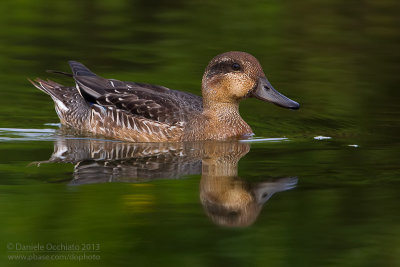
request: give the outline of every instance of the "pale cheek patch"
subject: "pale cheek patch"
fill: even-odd
[[[230,91],[230,93],[238,98],[244,97],[254,86],[255,82],[246,75],[228,74],[227,80],[229,81],[229,85],[228,87]]]

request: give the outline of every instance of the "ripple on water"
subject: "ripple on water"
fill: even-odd
[[[44,141],[51,141],[55,140],[55,137],[56,129],[47,128],[45,129],[31,129],[9,128],[0,128],[0,142],[19,141],[35,141],[39,140]]]
[[[327,140],[332,138],[333,137],[323,136],[315,136],[314,139],[317,140]]]
[[[289,141],[289,139],[285,137],[281,137],[283,138],[255,138],[240,140],[240,142],[251,142],[249,143],[258,142],[278,142]]]

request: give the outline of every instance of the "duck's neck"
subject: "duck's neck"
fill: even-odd
[[[206,114],[210,115],[213,119],[223,122],[228,122],[231,120],[242,120],[242,119],[239,113],[239,105],[236,103],[205,103],[203,113]]]
[[[215,130],[225,134],[229,136],[238,136],[251,135],[252,131],[250,127],[242,118],[239,113],[239,103],[213,103],[203,103],[203,115],[205,115]]]

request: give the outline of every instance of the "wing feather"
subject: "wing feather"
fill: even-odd
[[[162,86],[132,82],[126,82],[113,79],[106,79],[96,75],[82,64],[75,61],[70,61],[70,65],[78,88],[85,99],[89,102],[108,107],[114,107],[129,113],[134,116],[139,116],[143,118],[157,122],[173,125],[182,125],[182,123],[186,123],[193,113],[197,113],[202,111],[202,98],[193,94],[174,90]]]

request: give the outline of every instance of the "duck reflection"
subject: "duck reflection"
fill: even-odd
[[[263,205],[274,193],[287,190],[294,188],[297,183],[297,177],[286,177],[268,181],[256,182],[248,181],[241,179],[238,175],[238,162],[249,150],[249,145],[241,143],[231,143],[222,145],[214,146],[208,150],[210,153],[203,159],[202,176],[200,183],[200,198],[206,214],[211,218],[213,222],[219,225],[236,227],[243,226],[248,226],[254,223],[258,216],[261,210]]]
[[[215,224],[226,226],[247,226],[253,224],[265,203],[274,193],[287,190],[295,187],[297,183],[297,177],[287,177],[254,182],[249,180],[244,180],[238,176],[238,161],[249,152],[250,148],[249,144],[236,141],[218,142],[170,143],[128,143],[113,141],[86,139],[69,138],[59,135],[54,144],[54,151],[50,159],[39,163],[53,163],[58,162],[75,164],[71,185],[110,182],[140,182],[158,179],[178,179],[188,175],[201,174],[200,187],[200,199],[206,213]]]

